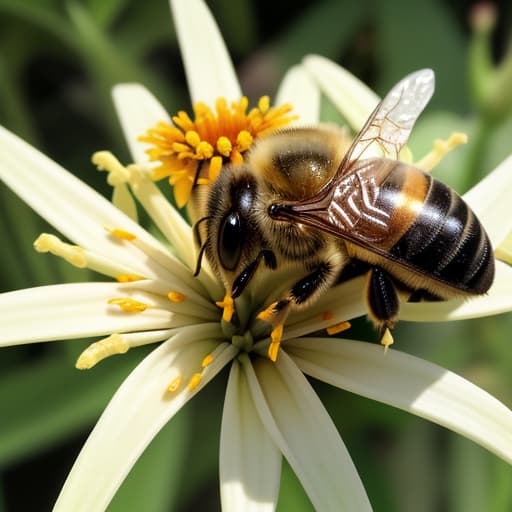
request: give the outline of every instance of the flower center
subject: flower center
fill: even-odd
[[[263,96],[258,102],[258,106],[253,108],[248,112],[248,99],[245,97],[229,105],[225,98],[217,99],[214,110],[201,102],[194,104],[194,120],[184,110],[172,117],[173,125],[161,121],[138,139],[152,145],[147,151],[150,160],[161,163],[153,171],[153,180],[167,178],[172,186],[177,205],[182,208],[188,201],[193,188],[197,184],[208,184],[216,179],[224,163],[242,163],[244,153],[249,150],[254,140],[298,118],[288,115],[292,108],[288,103],[275,107],[270,107],[268,96]]]

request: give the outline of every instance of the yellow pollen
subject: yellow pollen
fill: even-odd
[[[92,162],[100,171],[105,169],[109,174],[107,179],[108,185],[114,186],[126,183],[130,177],[130,173],[128,169],[122,165],[116,157],[110,151],[98,151],[92,155]]]
[[[279,324],[271,331],[271,342],[268,349],[268,356],[271,361],[276,362],[280,346],[283,333],[283,324]]]
[[[232,297],[230,292],[227,292],[223,300],[224,301],[217,301],[216,304],[218,307],[223,308],[223,315],[222,319],[226,322],[231,322],[234,312],[234,301]]]
[[[188,383],[188,389],[189,391],[193,391],[197,388],[201,381],[202,377],[203,376],[199,373],[195,373],[191,378]]]
[[[132,241],[136,239],[136,235],[128,231],[120,229],[115,228],[111,229],[109,228],[105,228],[109,233],[117,238],[122,239],[120,240]]]
[[[208,354],[203,360],[201,364],[201,365],[203,369],[210,365],[213,361],[214,360],[214,356],[212,354]]]
[[[322,313],[322,318],[324,321],[328,321],[332,320],[333,316],[334,316],[332,312],[330,311],[326,311]]]
[[[460,145],[466,144],[468,140],[466,133],[454,132],[446,140],[436,139],[433,144],[433,149],[419,161],[415,165],[426,171],[432,170],[446,155],[449,152]]]
[[[349,329],[352,325],[347,321],[346,321],[334,325],[326,329],[327,333],[327,334],[332,335],[337,334],[344,331]]]
[[[77,246],[62,242],[59,238],[52,234],[42,233],[35,241],[33,245],[36,251],[41,253],[45,253],[49,252],[64,259],[69,263],[78,268],[85,268],[88,263],[84,249],[78,246]]]
[[[120,334],[114,334],[97,342],[93,343],[86,348],[79,357],[75,365],[76,368],[82,370],[89,369],[96,365],[100,361],[112,355],[127,353],[130,347]]]
[[[173,379],[168,386],[167,390],[172,393],[176,392],[181,386],[183,380],[182,376],[179,375]]]
[[[123,311],[133,313],[137,313],[145,311],[148,307],[148,305],[130,298],[118,297],[120,298],[113,298],[108,300],[108,304],[116,305],[116,306],[120,307]]]
[[[121,283],[124,283],[133,282],[145,279],[144,277],[132,274],[121,274],[116,277],[116,280]]]
[[[277,304],[277,300],[276,302],[271,303],[266,309],[262,311],[257,315],[257,319],[264,321],[269,321],[275,313],[274,309]]]
[[[167,295],[168,298],[171,302],[175,303],[179,303],[183,302],[186,298],[187,297],[183,294],[179,292],[175,291],[170,291]]]
[[[386,328],[382,337],[380,341],[384,348],[384,353],[387,353],[388,348],[394,343],[394,340],[389,329],[387,328]]]
[[[239,163],[243,161],[244,153],[249,150],[254,140],[263,136],[298,118],[290,115],[291,105],[287,104],[271,108],[269,99],[266,95],[258,101],[257,107],[248,110],[248,99],[243,96],[240,100],[229,103],[225,98],[217,98],[214,109],[200,102],[193,105],[194,117],[183,111],[172,117],[172,125],[161,121],[138,139],[151,145],[147,151],[150,160],[161,164],[153,170],[153,180],[167,178],[173,187],[176,201],[181,206],[185,205],[189,199],[195,184],[207,184],[216,179],[224,162]]]

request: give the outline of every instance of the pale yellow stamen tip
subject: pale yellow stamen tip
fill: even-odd
[[[168,386],[167,390],[172,393],[176,392],[181,386],[183,380],[182,376],[179,375],[172,380]]]
[[[322,318],[324,321],[328,321],[332,320],[333,316],[334,316],[332,312],[330,311],[326,311],[322,313]]]
[[[79,357],[75,365],[76,368],[81,370],[90,369],[103,359],[113,355],[126,353],[130,347],[120,334],[114,334],[97,342],[91,344]]]
[[[203,376],[199,373],[195,373],[191,378],[188,383],[188,389],[189,391],[193,391],[197,388],[201,381],[202,377]]]
[[[202,368],[206,368],[208,366],[213,362],[214,358],[215,357],[211,354],[208,354],[203,360],[201,364]]]
[[[424,157],[420,161],[415,164],[423,170],[429,171],[435,167],[446,155],[449,152],[460,145],[466,144],[468,140],[466,133],[456,132],[450,135],[447,140],[436,139],[433,144],[433,149]]]
[[[328,335],[334,335],[349,329],[352,325],[347,321],[346,321],[334,325],[327,328],[326,330]]]
[[[275,306],[277,305],[277,301],[272,303],[266,308],[266,309],[262,311],[257,315],[257,319],[264,321],[269,321],[275,313]]]
[[[106,228],[105,228],[110,234],[122,240],[128,241],[132,241],[136,239],[136,235],[128,231],[122,229],[112,228],[114,229]]]
[[[183,294],[179,292],[175,291],[170,291],[167,295],[168,298],[171,302],[175,303],[179,303],[183,302],[186,298],[187,297]]]
[[[85,268],[88,264],[86,255],[84,249],[78,246],[77,246],[62,242],[59,238],[52,234],[42,233],[35,241],[33,245],[36,251],[41,253],[45,253],[49,252],[64,259],[69,263],[79,268]]]
[[[92,163],[100,170],[106,170],[109,174],[107,180],[108,184],[112,186],[120,185],[129,181],[130,173],[128,169],[122,165],[116,157],[110,151],[98,151],[92,155]]]
[[[502,261],[512,265],[512,232],[511,230],[495,250],[495,256]]]
[[[283,333],[283,324],[279,324],[271,331],[271,342],[269,346],[268,352],[268,356],[271,361],[276,362],[280,346]]]
[[[266,113],[269,109],[270,105],[270,101],[269,96],[265,95],[260,98],[258,102],[258,106],[259,110],[263,113]]]
[[[119,307],[124,311],[132,313],[137,313],[145,311],[148,307],[148,305],[130,298],[118,297],[120,298],[113,298],[108,300],[108,304],[115,305]]]
[[[225,322],[231,322],[234,312],[234,301],[232,297],[230,292],[227,292],[223,300],[224,301],[217,301],[216,304],[218,307],[223,308],[223,317],[222,317]]]
[[[384,348],[384,353],[387,353],[388,348],[394,343],[394,340],[389,329],[387,327],[380,341]]]
[[[144,279],[144,277],[136,275],[130,274],[121,274],[116,277],[116,280],[121,283],[125,283],[138,281]]]

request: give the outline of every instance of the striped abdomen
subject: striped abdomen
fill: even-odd
[[[390,213],[389,225],[391,229],[391,235],[388,239],[386,251],[391,259],[456,289],[472,294],[483,294],[490,288],[494,275],[494,258],[492,248],[486,232],[475,215],[458,194],[447,186],[415,167],[397,162],[393,170],[381,184],[376,206]]]

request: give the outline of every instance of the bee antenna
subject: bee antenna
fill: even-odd
[[[193,276],[196,277],[198,276],[201,270],[201,267],[203,255],[206,248],[206,241],[200,248],[197,259],[196,266]]]
[[[194,241],[198,247],[201,247],[202,245],[201,237],[199,231],[199,227],[201,223],[211,218],[211,216],[206,216],[201,218],[195,222],[192,228]]]

